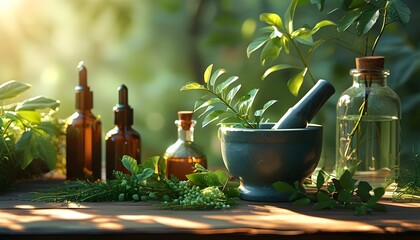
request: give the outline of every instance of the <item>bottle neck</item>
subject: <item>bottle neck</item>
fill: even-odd
[[[182,127],[178,127],[178,139],[182,140],[183,141],[188,141],[190,142],[194,141],[194,135],[193,137],[194,129],[192,126],[189,130],[183,130]]]
[[[179,140],[191,142],[194,141],[194,136],[193,138],[194,131],[194,127],[196,123],[196,121],[194,120],[190,120],[192,121],[187,123],[189,124],[185,124],[185,122],[181,120],[176,120],[175,123],[177,125],[178,129],[178,138]]]
[[[387,78],[389,75],[389,70],[385,69],[351,69],[350,74],[353,78],[353,86],[360,87],[386,87],[387,85]]]

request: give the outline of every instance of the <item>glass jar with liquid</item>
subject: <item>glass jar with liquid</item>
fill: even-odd
[[[354,78],[352,86],[343,92],[340,97],[337,104],[337,119],[336,166],[336,177],[340,177],[346,169],[355,174],[353,178],[363,181],[367,181],[374,187],[385,187],[397,177],[397,172],[396,167],[399,163],[400,145],[400,121],[401,117],[400,100],[398,96],[387,84],[387,80],[389,73],[388,69],[384,69],[384,57],[365,57],[356,59],[357,68],[350,71],[350,75]]]

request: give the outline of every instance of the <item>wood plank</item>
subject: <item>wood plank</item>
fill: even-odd
[[[381,239],[397,239],[409,239],[420,235],[420,203],[393,203],[388,200],[382,202],[387,205],[387,213],[377,212],[364,216],[354,216],[352,211],[340,210],[328,210],[316,211],[311,206],[299,207],[293,206],[289,203],[263,203],[239,201],[239,205],[227,210],[207,211],[183,211],[161,210],[158,202],[108,202],[75,204],[71,203],[37,203],[29,201],[31,196],[29,192],[37,189],[51,186],[51,180],[19,184],[14,192],[0,196],[0,236],[14,237],[18,236],[23,237],[37,236],[46,238],[56,236],[80,236],[88,234],[92,237],[117,236],[121,237],[152,236],[164,239],[174,239],[170,236],[181,236],[187,239],[196,235],[209,237],[213,236],[236,237],[272,237],[278,239],[282,237],[293,237],[297,239],[306,236],[327,238],[340,235],[340,239],[350,236],[368,236],[372,239],[382,236]]]

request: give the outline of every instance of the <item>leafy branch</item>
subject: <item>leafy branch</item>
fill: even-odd
[[[241,84],[234,86],[232,85],[240,78],[237,76],[231,76],[219,84],[216,84],[220,76],[227,71],[224,69],[218,69],[212,73],[213,65],[209,65],[205,71],[204,76],[204,85],[195,82],[191,82],[181,87],[181,91],[194,90],[204,91],[206,94],[195,102],[194,112],[206,108],[199,117],[205,117],[201,125],[204,127],[213,122],[217,121],[222,124],[229,125],[234,125],[238,127],[253,128],[259,128],[260,122],[264,120],[262,116],[267,109],[278,101],[274,100],[271,100],[264,104],[263,108],[256,111],[252,114],[251,110],[255,99],[259,90],[255,89],[250,90],[247,94],[237,99],[236,96],[241,88]]]
[[[325,171],[321,170],[318,174],[316,182],[316,193],[307,193],[305,189],[300,187],[299,183],[296,182],[292,185],[286,182],[280,181],[274,183],[273,186],[277,191],[290,194],[289,201],[293,202],[294,205],[307,205],[312,202],[316,202],[314,208],[318,210],[335,208],[354,209],[356,215],[364,215],[373,211],[387,211],[384,205],[377,202],[381,199],[385,192],[385,188],[381,187],[373,189],[369,183],[361,181],[356,184],[357,180],[353,178],[353,174],[346,170],[339,179],[333,178],[330,181],[330,176]],[[370,193],[373,190],[373,194]]]
[[[309,67],[309,62],[312,56],[313,51],[326,41],[322,39],[314,41],[313,36],[316,33],[323,27],[327,26],[336,25],[332,21],[324,20],[319,22],[312,28],[306,25],[294,30],[294,14],[299,0],[292,0],[284,15],[284,21],[278,14],[272,13],[264,13],[260,15],[260,20],[269,25],[269,26],[262,28],[263,35],[250,43],[247,49],[248,58],[253,53],[262,47],[260,58],[262,65],[269,61],[277,59],[283,49],[286,54],[293,56],[290,47],[292,45],[297,54],[297,57],[303,66],[296,66],[288,64],[278,64],[271,67],[266,70],[262,77],[263,80],[269,75],[274,72],[286,69],[296,69],[300,71],[288,80],[287,84],[290,91],[293,95],[297,95],[303,83],[306,76],[308,75],[311,80],[315,85],[316,81]],[[306,54],[303,53],[300,45],[306,46]]]
[[[366,41],[365,56],[368,56],[368,49],[370,34],[373,35],[374,40],[370,49],[370,55],[375,55],[375,51],[380,40],[385,30],[386,26],[395,22],[405,25],[409,22],[411,11],[402,0],[341,0],[339,2],[339,6],[329,13],[339,12],[338,11],[344,12],[344,15],[337,24],[337,28],[338,32],[343,32],[348,30],[352,26],[354,26],[356,35],[359,36],[366,36]],[[317,5],[321,11],[324,7],[325,0],[311,0],[312,3]],[[379,31],[376,33],[372,33],[375,25],[379,25],[380,23]]]
[[[68,181],[64,184],[48,190],[40,192],[36,192],[33,201],[52,202],[63,202],[67,201],[78,202],[119,201],[146,201],[150,200],[161,201],[161,207],[165,209],[195,209],[199,210],[208,209],[219,209],[228,208],[235,203],[235,198],[239,197],[238,183],[230,181],[226,173],[220,170],[214,171],[205,170],[201,165],[196,165],[196,173],[187,175],[188,181],[181,181],[175,178],[167,179],[159,167],[161,163],[159,156],[149,158],[141,164],[137,164],[136,160],[128,156],[123,156],[122,163],[131,174],[126,174],[118,171],[114,171],[115,179],[104,182],[74,181]]]

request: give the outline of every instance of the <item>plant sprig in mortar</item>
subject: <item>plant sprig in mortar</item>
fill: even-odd
[[[208,93],[196,101],[194,111],[197,111],[205,108],[204,112],[198,117],[206,116],[201,124],[204,127],[213,122],[218,120],[220,124],[231,125],[236,127],[255,128],[259,128],[259,124],[264,120],[263,115],[266,110],[275,103],[278,101],[274,100],[271,100],[264,104],[263,108],[256,111],[252,114],[252,106],[259,90],[255,89],[250,90],[247,94],[239,98],[235,98],[241,88],[241,84],[235,86],[230,88],[239,78],[238,76],[231,76],[219,84],[216,84],[220,76],[227,71],[224,69],[218,69],[212,73],[213,65],[209,65],[205,71],[204,78],[205,86],[195,82],[188,83],[181,88],[181,91],[192,90],[198,90]]]

